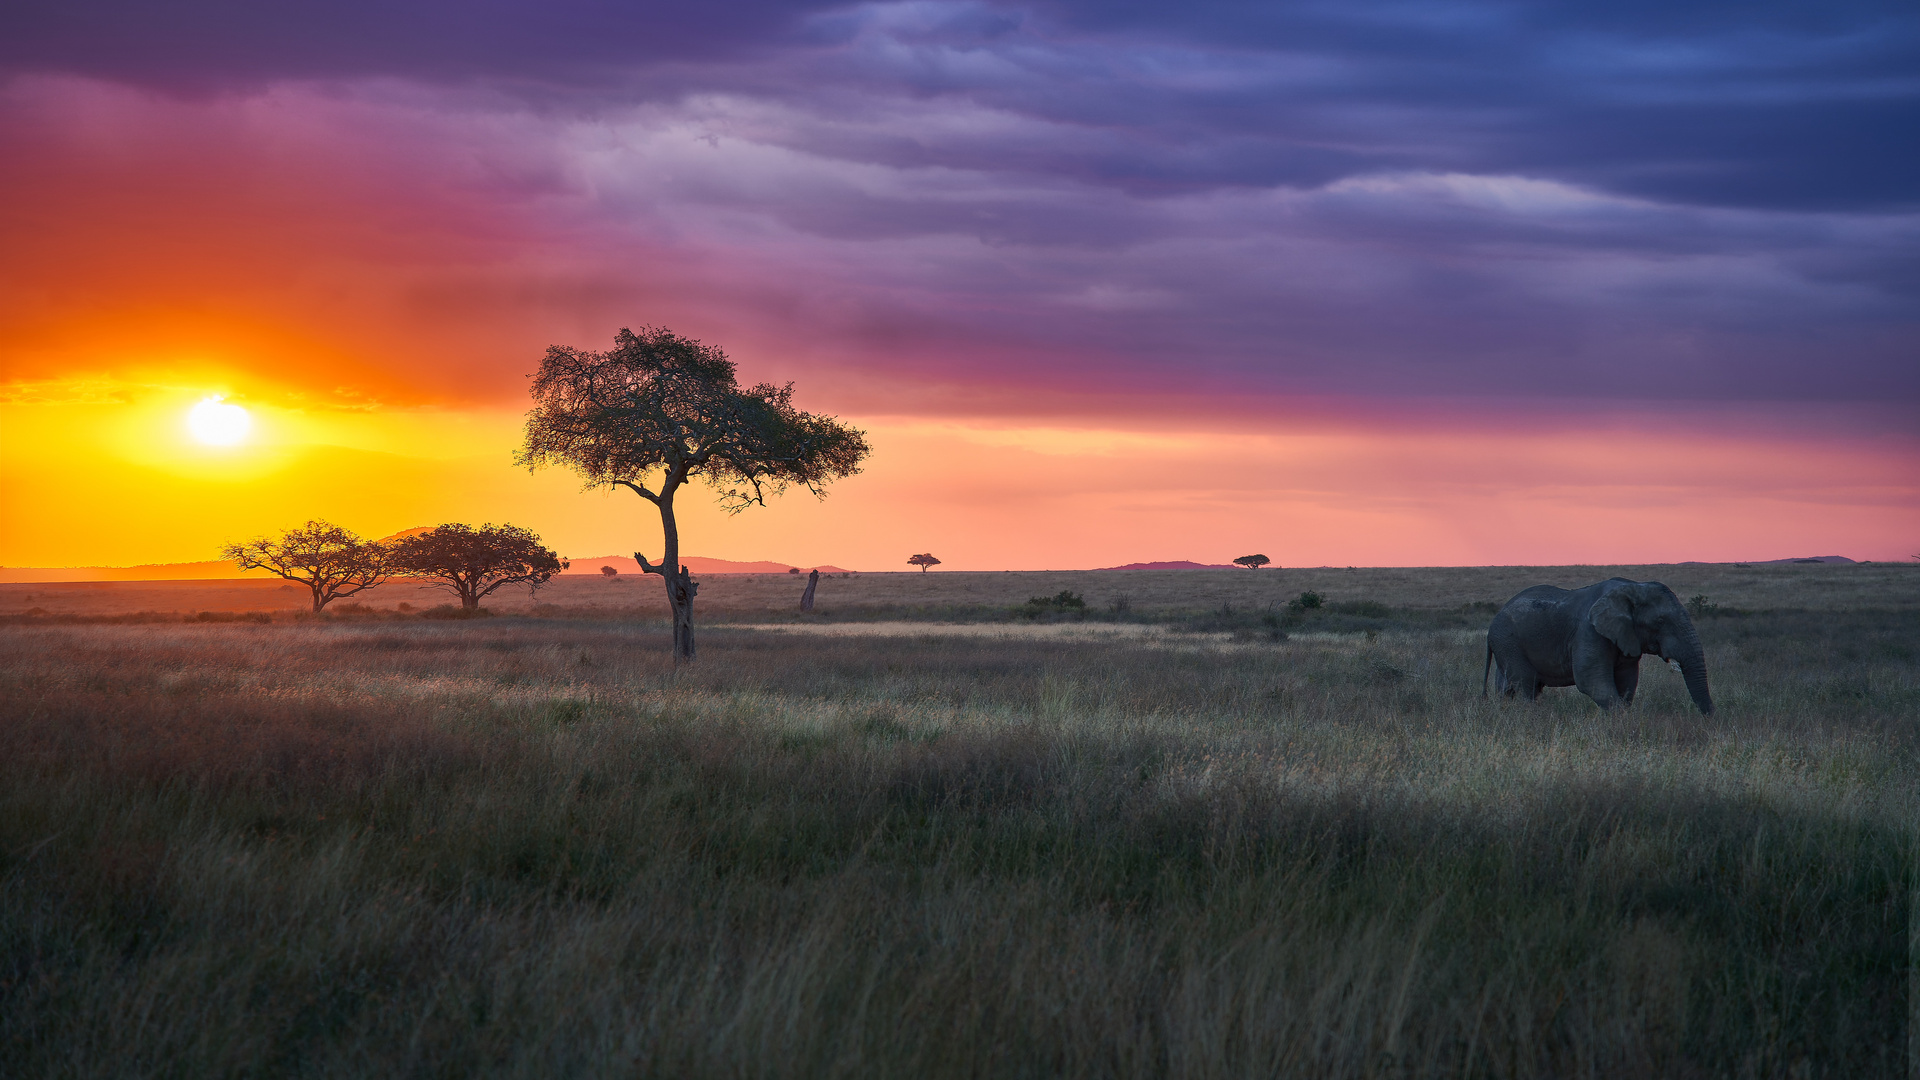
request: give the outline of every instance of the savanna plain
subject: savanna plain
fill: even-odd
[[[278,581],[0,586],[0,1076],[1864,1077],[1908,1075],[1915,1018],[1916,774],[1920,704],[1920,564],[1816,565],[826,575],[808,617],[791,576],[714,576],[702,584],[698,663],[673,670],[658,579],[566,577],[540,593],[493,596],[489,618],[452,619],[433,594],[388,584],[312,617]],[[1497,602],[1539,581],[1574,587],[1614,575],[1664,581],[1696,605],[1718,712],[1696,714],[1677,675],[1649,659],[1633,709],[1604,714],[1569,687],[1529,703],[1481,697],[1485,626]]]

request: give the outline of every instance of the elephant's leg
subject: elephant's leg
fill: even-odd
[[[1603,665],[1591,663],[1575,668],[1575,686],[1604,710],[1623,707],[1627,702],[1615,687],[1616,667],[1610,662]]]
[[[1631,704],[1636,691],[1639,673],[1639,657],[1627,658],[1623,657],[1615,666],[1613,676],[1615,691],[1623,703]]]
[[[1537,671],[1521,657],[1511,657],[1499,660],[1500,688],[1505,696],[1513,696],[1517,693],[1522,699],[1530,701],[1537,699],[1541,683]]]

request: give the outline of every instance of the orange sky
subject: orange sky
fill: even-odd
[[[876,450],[869,468],[820,502],[799,493],[733,517],[719,512],[703,487],[684,495],[685,548],[701,555],[894,570],[914,551],[933,550],[949,569],[1078,568],[1170,557],[1217,563],[1256,550],[1284,565],[1401,565],[1766,559],[1806,553],[1899,559],[1913,523],[1911,476],[1891,440],[1781,439],[1731,433],[1676,433],[1656,425],[1594,421],[1585,429],[1492,434],[1432,425],[1374,426],[1355,420],[1296,425],[1297,430],[1049,426],[968,419],[854,415]],[[200,384],[35,383],[3,404],[4,565],[114,565],[211,559],[221,542],[321,516],[374,536],[438,521],[510,521],[530,527],[571,557],[659,550],[653,510],[628,493],[582,493],[570,473],[529,473],[510,465],[521,416],[512,406],[293,408],[230,380]],[[251,409],[257,423],[245,444],[230,448],[198,445],[185,428],[188,408],[214,392]]]
[[[869,430],[871,465],[820,503],[801,493],[729,518],[698,488],[687,492],[683,550],[707,556],[899,570],[910,553],[932,550],[948,569],[1077,568],[1165,558],[1217,562],[1258,550],[1282,565],[1405,565],[1736,560],[1827,554],[1886,561],[1920,552],[1920,438],[1896,402],[1667,401],[1663,381],[1646,377],[1607,401],[1535,396],[1419,397],[1393,382],[1257,379],[1179,356],[1152,364],[1021,314],[1019,296],[980,291],[996,270],[959,261],[1015,256],[939,237],[896,243],[781,229],[753,217],[750,202],[695,218],[650,187],[616,193],[594,163],[624,136],[612,126],[581,132],[526,111],[423,109],[404,92],[357,97],[304,88],[172,98],[74,79],[14,78],[0,100],[0,566],[118,565],[212,559],[222,543],[322,517],[372,536],[449,520],[523,524],[572,557],[659,550],[658,520],[631,494],[582,494],[570,474],[514,469],[526,376],[553,342],[603,349],[619,325],[661,324],[729,349],[747,382],[795,380],[797,403]],[[183,424],[192,405],[216,393],[254,413],[255,434],[233,449],[196,445]],[[884,267],[940,267],[977,285],[909,294]],[[1262,347],[1302,371],[1337,371],[1304,343],[1275,338]],[[1155,293],[1083,292],[1073,304],[1154,306]]]

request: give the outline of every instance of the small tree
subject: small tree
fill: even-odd
[[[1251,554],[1238,557],[1232,560],[1234,564],[1250,569],[1258,569],[1270,563],[1270,558],[1263,554]]]
[[[308,587],[312,596],[312,612],[319,613],[332,601],[378,585],[389,576],[385,551],[379,544],[364,540],[348,529],[320,520],[311,520],[303,526],[287,531],[277,538],[265,537],[226,545],[221,549],[222,558],[234,561],[241,570],[265,570]]]
[[[427,587],[447,588],[458,596],[463,611],[478,611],[480,600],[504,585],[526,584],[531,594],[570,564],[539,543],[539,537],[529,530],[509,525],[484,525],[478,528],[453,522],[390,543],[387,564],[396,575],[430,580]]]
[[[931,554],[923,553],[913,555],[907,560],[907,564],[919,566],[924,574],[931,566],[940,564],[941,560]]]
[[[610,565],[603,565],[600,569],[600,573],[606,578],[610,579],[617,576],[619,572],[616,568]]]
[[[563,346],[550,346],[530,389],[537,406],[528,414],[525,442],[515,461],[524,466],[563,465],[582,475],[589,487],[625,487],[656,506],[663,522],[664,555],[657,566],[635,553],[643,571],[663,576],[673,620],[675,663],[694,660],[693,601],[698,586],[679,562],[679,537],[673,502],[678,489],[697,477],[717,489],[723,509],[736,513],[796,484],[823,498],[827,482],[856,473],[870,451],[862,433],[829,417],[801,412],[791,404],[791,385],[739,388],[734,365],[721,350],[647,326],[640,333],[620,329],[611,352],[594,353]]]

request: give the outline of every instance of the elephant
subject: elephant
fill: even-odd
[[[1606,711],[1630,704],[1638,684],[1640,656],[1649,653],[1677,663],[1696,708],[1706,716],[1713,712],[1702,643],[1688,613],[1666,584],[1614,578],[1572,591],[1541,584],[1519,592],[1496,613],[1488,630],[1483,696],[1489,671],[1497,669],[1500,692],[1534,700],[1542,686],[1575,686]]]

